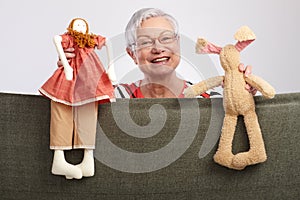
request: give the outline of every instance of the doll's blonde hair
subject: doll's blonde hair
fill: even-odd
[[[74,37],[74,40],[77,45],[81,48],[87,47],[91,47],[94,48],[96,44],[94,39],[96,38],[96,35],[92,34],[93,33],[89,34],[89,26],[86,20],[82,18],[74,18],[70,23],[67,29],[69,31],[66,33]],[[76,20],[83,20],[86,25],[86,33],[81,33],[74,30],[73,29],[73,25]]]

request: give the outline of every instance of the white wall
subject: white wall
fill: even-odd
[[[242,54],[242,63],[253,65],[253,73],[262,77],[275,87],[277,93],[300,92],[299,80],[300,68],[298,60],[300,51],[297,49],[300,45],[299,39],[300,33],[299,27],[300,13],[298,0],[275,1],[269,0],[254,0],[250,1],[236,0],[219,1],[215,0],[205,1],[197,0],[193,1],[155,0],[148,1],[136,0],[83,1],[75,0],[71,1],[53,0],[49,1],[27,0],[22,1],[10,0],[0,0],[0,14],[2,27],[0,33],[1,42],[0,51],[1,59],[0,92],[8,92],[32,94],[36,94],[39,87],[46,81],[56,68],[57,55],[52,40],[54,35],[63,33],[70,20],[75,17],[82,17],[88,20],[92,32],[112,39],[116,61],[116,72],[119,80],[125,80],[129,72],[138,73],[136,67],[125,53],[123,35],[126,24],[133,12],[142,7],[157,7],[173,15],[179,21],[181,34],[186,38],[181,42],[196,41],[198,36],[204,36],[210,41],[221,46],[235,42],[232,36],[241,25],[249,25],[257,36],[257,40],[244,50]],[[202,57],[195,55],[199,57],[199,63],[194,60],[190,61],[188,56],[182,60],[182,64],[178,69],[178,73],[186,79],[196,82],[201,78],[201,67],[207,63],[201,61]],[[219,73],[223,73],[216,56],[210,56],[210,61]],[[193,54],[194,45],[189,45],[191,52]],[[106,52],[100,51],[101,57]],[[195,65],[190,68],[189,64]]]

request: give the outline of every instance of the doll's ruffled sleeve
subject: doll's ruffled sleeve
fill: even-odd
[[[62,36],[61,34],[62,40],[62,42],[61,42],[63,49],[65,49],[71,47],[70,40],[70,39],[69,35],[63,34]]]
[[[96,39],[97,47],[99,49],[100,49],[104,46],[106,38],[99,35],[98,35]]]

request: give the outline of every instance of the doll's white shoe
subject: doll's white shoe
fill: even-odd
[[[80,168],[82,172],[82,176],[87,177],[89,177],[94,176],[95,170],[94,161],[93,150],[91,150],[85,149],[84,152],[84,156],[83,161],[79,164],[75,166],[79,166],[77,167]]]
[[[81,179],[82,177],[82,172],[80,168],[71,164],[67,163],[65,159],[63,150],[55,150],[53,160],[51,173],[55,175],[63,175],[67,178],[65,179],[73,179],[73,178],[77,179]]]

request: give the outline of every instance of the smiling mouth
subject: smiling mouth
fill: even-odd
[[[169,57],[162,57],[154,59],[150,62],[156,64],[165,63],[171,58]]]

